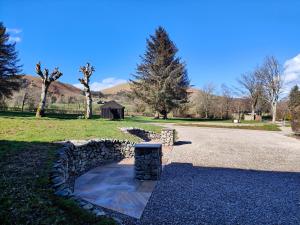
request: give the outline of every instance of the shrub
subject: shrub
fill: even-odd
[[[291,113],[291,125],[292,129],[295,134],[300,135],[300,91],[297,85],[294,87],[293,87],[290,93],[289,98],[289,106]]]

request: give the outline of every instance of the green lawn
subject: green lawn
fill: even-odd
[[[186,127],[189,123],[189,125],[196,126],[203,126],[212,127],[223,126],[221,125],[216,125],[217,123],[220,124],[229,125],[223,127],[229,127],[240,128],[241,124],[246,129],[250,129],[252,128],[256,130],[258,129],[273,130],[279,130],[279,128],[275,125],[271,124],[268,122],[248,121],[242,120],[240,124],[234,124],[231,120],[225,119],[227,120],[217,119],[213,119],[191,118],[170,118],[166,120],[160,119],[155,119],[151,117],[139,116],[135,116],[127,119],[129,120],[142,123],[174,123],[178,125],[185,124]],[[245,126],[245,124],[249,124],[249,127]]]
[[[168,118],[167,120],[159,119],[155,119],[152,117],[138,116],[134,116],[129,118],[127,118],[131,121],[133,121],[145,123],[183,123],[200,122],[225,122],[229,123],[232,121],[230,120],[212,119],[192,118]]]
[[[64,140],[75,139],[107,138],[122,139],[127,139],[138,142],[138,138],[121,132],[118,128],[125,127],[139,127],[148,130],[158,132],[162,129],[160,127],[127,119],[120,121],[114,121],[104,120],[96,117],[91,120],[77,119],[77,115],[50,115],[44,118],[36,119],[33,113],[0,112],[0,166],[1,170],[0,177],[0,224],[114,224],[113,220],[106,218],[96,218],[78,207],[71,201],[62,199],[54,196],[49,186],[48,175],[55,157],[56,151],[60,145],[53,142]]]
[[[242,125],[244,126],[238,125],[231,125],[233,126],[214,124],[203,124],[199,123],[195,124],[183,123],[179,123],[175,125],[181,126],[185,126],[202,127],[220,128],[235,129],[240,129],[255,130],[272,131],[280,131],[280,129],[277,125],[273,124],[268,124],[250,125]]]
[[[50,115],[44,118],[36,119],[32,113],[0,113],[0,139],[4,140],[34,142],[51,142],[72,139],[108,138],[123,139],[127,139],[137,141],[136,137],[120,132],[119,128],[124,127],[139,127],[148,130],[159,132],[161,128],[159,127],[133,120],[129,118],[124,120],[106,120],[95,116],[92,120],[80,119],[75,115],[63,115],[65,116]]]

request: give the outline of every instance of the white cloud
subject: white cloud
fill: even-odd
[[[7,28],[6,30],[8,33],[17,34],[21,33],[23,31],[21,29],[15,28]]]
[[[19,35],[22,31],[21,29],[15,28],[7,28],[6,30],[9,34],[10,32],[9,41],[10,42],[17,42],[17,43],[21,41],[21,37],[18,36],[18,33]]]
[[[104,79],[100,82],[94,82],[90,84],[90,87],[92,91],[98,91],[115,86],[119,84],[126,83],[127,81],[123,79],[119,79],[114,77],[109,77]],[[83,89],[83,88],[82,84],[78,83],[76,84],[73,85],[81,89]]]
[[[300,54],[299,54],[294,57],[285,61],[284,66],[284,70],[283,74],[284,84],[283,92],[284,94],[288,94],[293,86],[297,84],[299,85],[300,83]]]
[[[21,38],[19,37],[12,37],[10,36],[8,41],[11,42],[20,42],[21,40]]]

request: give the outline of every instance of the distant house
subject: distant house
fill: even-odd
[[[124,109],[126,108],[115,101],[111,101],[104,103],[100,108],[101,112],[101,116],[102,118],[113,119],[124,119]]]

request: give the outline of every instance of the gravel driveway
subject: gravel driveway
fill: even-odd
[[[273,132],[246,130],[188,127],[175,127],[179,135],[179,144],[170,155],[170,164],[165,167],[162,178],[158,183],[144,211],[140,224],[180,224],[184,225],[211,224],[300,224],[300,141],[292,138],[284,136],[282,132]]]

